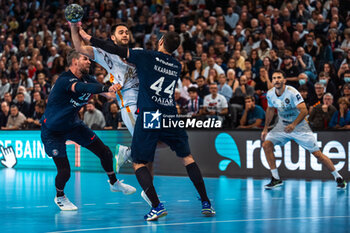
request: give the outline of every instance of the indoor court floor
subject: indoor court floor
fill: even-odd
[[[336,190],[336,182],[316,180],[311,181],[299,180],[285,180],[284,186],[274,190],[264,190],[262,186],[270,180],[248,179],[232,179],[224,177],[216,178],[205,178],[208,194],[217,212],[216,216],[211,218],[200,216],[201,205],[191,181],[186,177],[155,176],[155,187],[168,212],[167,216],[155,222],[144,222],[143,217],[150,209],[140,196],[141,189],[134,175],[121,174],[117,177],[136,187],[138,191],[132,195],[126,196],[120,193],[113,193],[109,191],[106,175],[102,173],[82,172],[72,172],[72,176],[66,187],[66,196],[79,207],[79,211],[63,212],[53,203],[55,193],[54,182],[56,172],[52,170],[17,170],[0,168],[0,232],[118,232],[122,233],[165,232],[188,233],[207,232],[247,232],[252,233],[271,232],[296,233],[301,232],[312,233],[333,232],[337,233],[350,232],[350,208],[349,187],[345,190]]]

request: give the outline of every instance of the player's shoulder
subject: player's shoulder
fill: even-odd
[[[298,94],[299,93],[294,87],[287,85],[286,86],[286,91],[292,94]]]
[[[67,81],[69,82],[78,81],[78,79],[71,71],[67,71],[62,73],[61,74],[58,79],[57,78],[56,84],[61,82],[65,82]]]
[[[266,95],[268,95],[266,96],[270,98],[274,95],[275,91],[275,87],[274,87],[269,90],[268,91]]]

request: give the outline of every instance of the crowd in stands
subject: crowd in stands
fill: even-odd
[[[297,89],[302,95],[309,110],[308,121],[313,129],[350,129],[350,4],[340,0],[241,0],[216,1],[212,0],[155,0],[151,1],[81,0],[78,2],[84,9],[83,27],[89,34],[108,39],[111,26],[117,23],[124,23],[129,27],[131,38],[130,47],[140,47],[153,50],[157,49],[157,41],[165,31],[176,31],[180,34],[181,44],[174,55],[182,64],[181,78],[175,91],[175,98],[179,114],[200,118],[215,118],[222,121],[225,128],[261,128],[264,124],[267,105],[266,92],[273,87],[271,81],[272,73],[276,70],[283,70],[286,75],[287,84]],[[60,73],[67,70],[65,56],[72,46],[69,27],[64,16],[64,8],[74,1],[11,0],[13,1],[0,1],[0,97],[1,101],[0,124],[1,129],[40,129],[40,119],[43,114],[49,93]],[[97,129],[117,129],[123,126],[118,105],[115,100],[108,100],[101,96],[95,95],[81,111],[79,115],[90,128]],[[92,64],[91,73],[100,83],[108,82],[108,74],[100,65]]]

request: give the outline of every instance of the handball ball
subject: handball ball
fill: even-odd
[[[80,21],[81,21],[82,17],[83,19],[84,12],[83,8],[80,5],[76,4],[70,4],[70,5],[66,7],[65,12],[65,17],[67,20],[68,21],[72,23],[76,23]]]

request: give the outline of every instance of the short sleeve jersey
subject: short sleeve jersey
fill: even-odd
[[[168,114],[176,114],[177,112],[174,97],[175,87],[180,75],[181,69],[181,64],[174,58],[170,55],[155,51],[149,51],[137,48],[135,49],[130,49],[128,61],[136,65],[137,72],[140,84],[137,105],[141,113],[146,109],[159,109],[160,112]]]
[[[94,61],[103,66],[109,74],[110,78],[110,82],[114,84],[119,83],[123,88],[116,93],[117,100],[120,108],[127,106],[136,104],[137,100],[138,93],[139,87],[139,82],[135,66],[132,64],[127,63],[122,59],[118,55],[109,53],[99,48],[93,47],[94,57]]]
[[[61,74],[57,80],[49,96],[47,106],[44,114],[42,118],[42,121],[49,129],[59,131],[65,131],[70,129],[76,126],[82,122],[78,117],[78,113],[81,107],[84,106],[92,95],[91,93],[82,93],[82,94],[71,91],[71,87],[73,83],[77,82],[92,83],[98,83],[93,77],[88,75],[84,75],[81,79],[77,78],[70,70]]]
[[[286,85],[285,89],[282,95],[281,96],[277,96],[276,94],[275,87],[269,90],[267,94],[268,107],[272,107],[278,109],[278,115],[280,119],[281,119],[283,123],[289,124],[291,123],[296,119],[300,112],[296,105],[298,105],[304,101],[301,95],[294,87]]]

